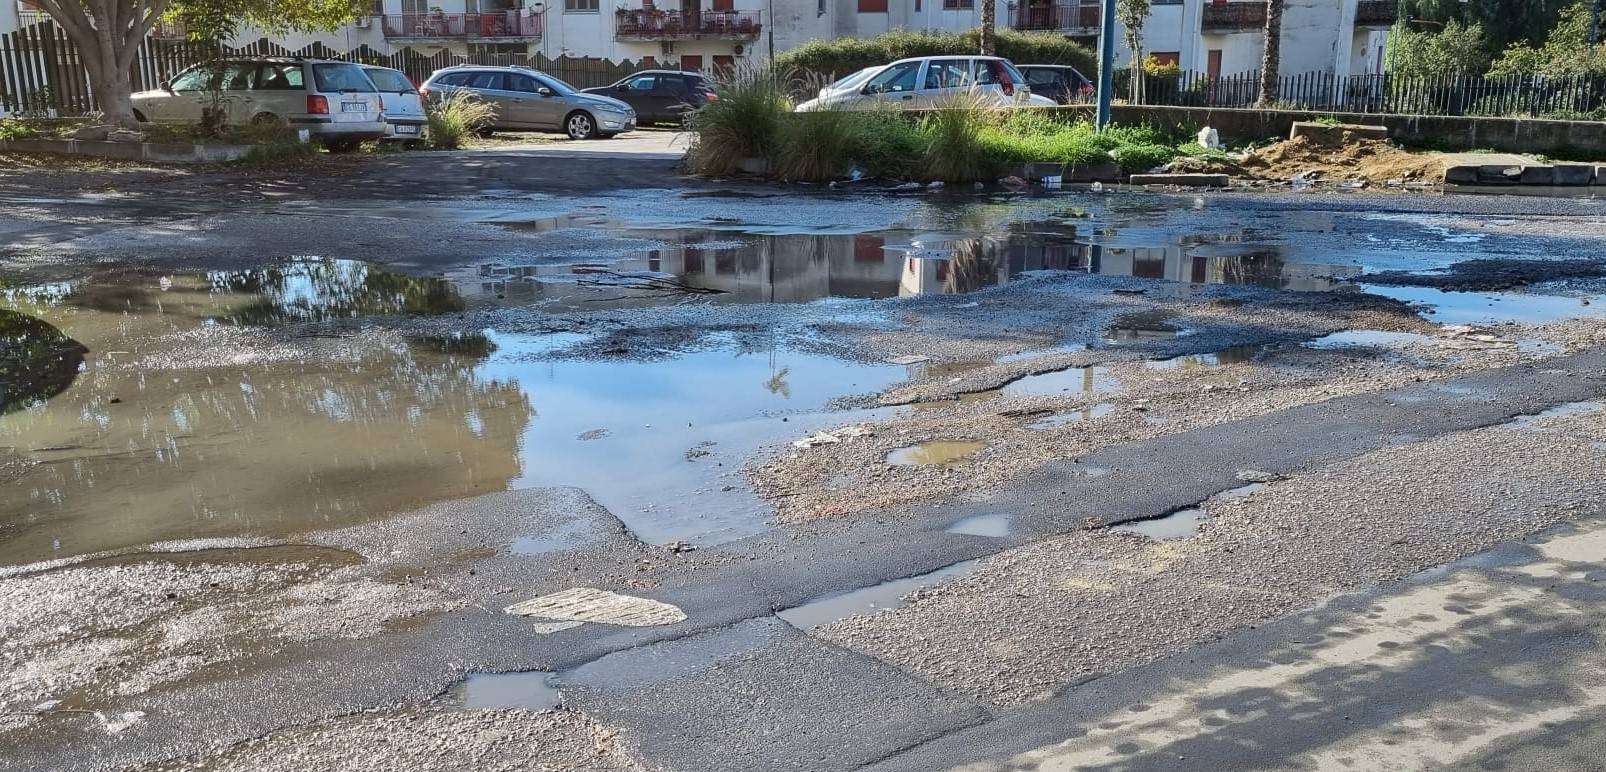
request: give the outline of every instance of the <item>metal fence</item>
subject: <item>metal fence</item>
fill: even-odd
[[[15,114],[72,116],[96,110],[95,97],[76,47],[53,22],[46,20],[0,36],[0,115]],[[470,54],[466,56],[443,51],[427,55],[409,48],[384,53],[364,45],[349,51],[337,51],[319,42],[293,51],[265,39],[239,48],[228,47],[224,53],[231,56],[279,56],[333,59],[388,66],[402,71],[416,83],[422,83],[434,70],[455,64],[519,65],[537,68],[580,88],[607,85],[642,68],[642,63],[627,60],[616,62],[600,58],[509,54]],[[134,91],[156,88],[186,68],[208,59],[205,44],[152,38],[143,41],[130,72]]]
[[[1384,74],[1378,75],[1336,76],[1327,72],[1280,76],[1275,107],[1291,109],[1362,113],[1544,117],[1606,121],[1606,76],[1580,76],[1557,78],[1528,74],[1493,77],[1462,75],[1411,77]],[[1260,73],[1255,71],[1229,76],[1211,77],[1204,73],[1185,71],[1173,76],[1145,76],[1141,97],[1145,104],[1242,108],[1254,106],[1260,99]]]

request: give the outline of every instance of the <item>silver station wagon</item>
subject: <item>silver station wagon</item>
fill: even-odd
[[[421,89],[428,99],[465,90],[496,106],[492,128],[502,130],[559,131],[574,139],[612,136],[635,128],[637,119],[636,111],[621,100],[601,95],[583,93],[561,80],[532,68],[466,65],[440,69],[433,73]]]

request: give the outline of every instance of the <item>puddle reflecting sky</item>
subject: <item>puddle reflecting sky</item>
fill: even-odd
[[[437,294],[436,285],[330,260],[323,267],[288,265],[250,275],[123,275],[9,293],[5,300],[21,318],[40,320],[40,341],[52,345],[67,335],[89,348],[80,373],[46,402],[39,394],[0,419],[0,452],[33,461],[0,502],[0,562],[22,562],[177,538],[241,534],[278,535],[356,523],[441,501],[513,488],[555,485],[581,486],[648,541],[718,541],[762,530],[770,511],[734,473],[753,450],[840,422],[891,412],[822,413],[835,397],[878,391],[908,375],[904,366],[859,364],[781,349],[743,352],[727,347],[655,362],[562,360],[543,357],[578,336],[469,335],[419,340],[411,346],[372,346],[340,359],[291,357],[226,365],[207,354],[207,331],[240,322],[452,307],[453,296]],[[199,345],[201,361],[189,364],[175,347]],[[178,360],[178,367],[140,367],[146,357]],[[538,553],[544,544],[519,545]]]

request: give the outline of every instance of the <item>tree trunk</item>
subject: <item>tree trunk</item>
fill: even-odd
[[[1284,4],[1284,0],[1267,0],[1266,23],[1264,31],[1264,42],[1257,107],[1268,108],[1274,106],[1279,97],[1279,72],[1281,23]]]
[[[91,88],[106,122],[115,124],[123,128],[138,129],[138,122],[134,115],[130,99],[132,87],[128,70],[114,66],[108,67],[87,67]]]
[[[993,56],[996,51],[995,36],[996,0],[982,0],[980,35],[980,55]]]

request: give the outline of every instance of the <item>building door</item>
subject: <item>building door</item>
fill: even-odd
[[[1219,79],[1221,75],[1222,56],[1223,52],[1221,49],[1212,49],[1207,51],[1207,72],[1208,78],[1212,81]]]
[[[703,55],[681,55],[681,69],[684,71],[701,71],[703,67]]]

